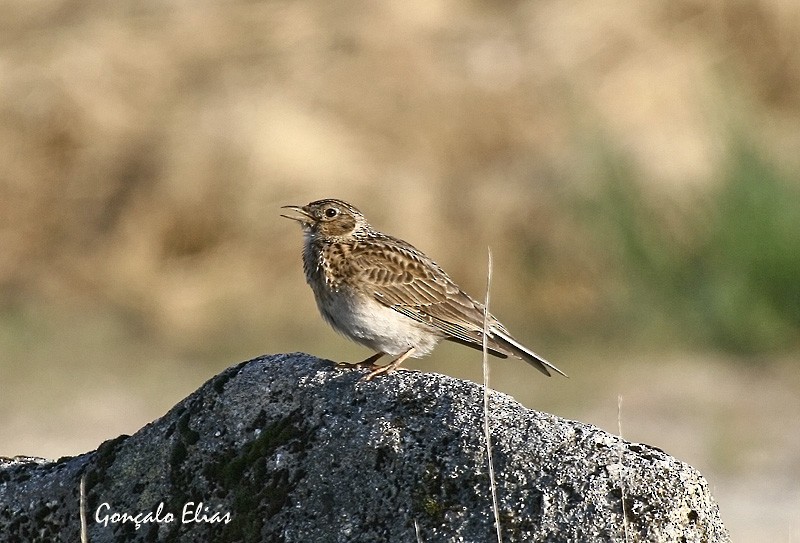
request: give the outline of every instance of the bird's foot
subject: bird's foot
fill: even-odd
[[[336,363],[336,367],[358,368],[362,368],[371,370],[375,370],[382,367],[375,363],[386,353],[378,352],[361,362],[355,363],[344,362],[340,362]]]
[[[372,371],[368,374],[360,379],[360,381],[371,381],[374,377],[390,373],[396,369],[392,368],[392,364],[381,366],[376,364],[370,368]]]
[[[414,349],[413,347],[385,366],[379,366],[373,362],[380,357],[376,355],[364,361],[365,363],[370,361],[372,371],[360,380],[363,381],[370,381],[375,377],[379,375],[386,375],[398,369],[402,362],[414,353]]]

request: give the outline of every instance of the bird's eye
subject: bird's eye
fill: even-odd
[[[336,208],[330,207],[324,211],[326,217],[331,218],[335,217],[339,212]]]

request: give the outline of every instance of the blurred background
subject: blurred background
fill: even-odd
[[[354,202],[376,227],[409,241],[436,259],[469,293],[483,297],[489,246],[494,258],[492,309],[520,339],[571,376],[547,379],[521,361],[492,361],[492,386],[532,408],[598,425],[629,440],[657,446],[698,468],[706,476],[734,542],[800,540],[800,27],[800,6],[793,0],[718,0],[457,2],[445,0],[382,2],[3,0],[0,31],[0,455],[72,456],[95,448],[102,440],[138,430],[224,368],[263,353],[302,351],[337,360],[361,360],[371,353],[339,337],[322,322],[301,272],[299,227],[279,217],[279,207],[332,196]],[[445,344],[410,367],[481,381],[480,353]]]

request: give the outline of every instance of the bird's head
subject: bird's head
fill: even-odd
[[[299,216],[281,215],[284,217],[299,222],[307,235],[326,239],[337,238],[359,237],[369,231],[370,227],[361,212],[353,206],[343,201],[334,199],[325,199],[312,202],[304,206],[283,206],[282,209],[290,209],[296,212]]]

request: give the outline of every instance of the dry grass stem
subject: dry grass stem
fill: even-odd
[[[488,260],[487,283],[484,305],[483,342],[482,362],[483,374],[483,404],[484,434],[486,447],[492,502],[492,507],[495,523],[497,542],[502,543],[502,536],[499,515],[499,510],[491,444],[491,433],[489,423],[489,375],[488,352],[488,332],[490,291],[492,276],[492,256],[491,249],[488,249]]]
[[[417,543],[423,543],[423,541],[421,535],[419,524],[417,520],[418,519],[414,519],[414,523],[415,533]]]
[[[623,517],[623,526],[625,541],[627,543],[630,541],[625,502],[626,498],[625,493],[623,463],[622,447],[619,451],[620,477],[621,500]],[[618,435],[623,438],[621,419],[622,401],[622,395],[618,395],[618,414],[617,418],[618,426]]]
[[[81,543],[89,543],[86,516],[86,495],[85,482],[86,476],[84,473],[81,478],[79,490],[80,494],[79,510],[80,518],[80,524],[81,528],[80,531]]]

